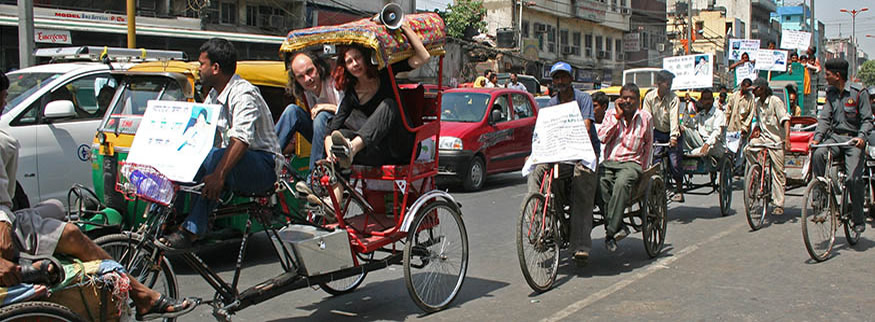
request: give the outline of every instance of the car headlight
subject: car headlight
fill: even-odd
[[[454,137],[441,137],[439,143],[439,149],[448,150],[463,150],[463,144],[461,139]]]

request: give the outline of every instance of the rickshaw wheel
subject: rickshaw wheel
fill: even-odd
[[[68,308],[58,304],[44,301],[29,301],[13,304],[0,309],[0,321],[55,321],[84,322],[85,320]]]
[[[362,273],[358,275],[353,276],[324,283],[320,283],[319,285],[321,289],[334,296],[337,296],[349,293],[353,291],[362,284],[364,280],[367,275],[367,271],[362,271]],[[374,258],[374,254],[373,253],[369,253],[369,260]]]
[[[94,240],[95,244],[104,249],[112,258],[123,266],[130,276],[134,277],[144,285],[171,298],[178,298],[178,286],[175,273],[168,259],[162,254],[155,254],[156,249],[150,242],[143,242],[140,235],[132,233],[120,233],[103,236]],[[135,311],[132,301],[129,301],[131,315]],[[154,263],[154,256],[160,257],[160,263]],[[164,319],[164,321],[175,321],[175,319]]]
[[[732,163],[731,158],[727,155],[722,158],[720,164],[718,190],[720,198],[720,208],[722,216],[727,216],[731,208],[732,194],[732,169],[731,165]]]
[[[649,257],[653,258],[659,255],[664,245],[667,226],[667,200],[665,183],[660,176],[655,175],[648,178],[642,178],[642,180],[649,180],[647,188],[644,197],[646,207],[641,208],[643,229],[642,230],[644,246]]]
[[[560,250],[560,234],[557,228],[558,220],[553,214],[555,210],[549,205],[545,208],[545,197],[541,194],[536,192],[529,195],[522,207],[517,227],[517,253],[523,275],[528,285],[535,291],[539,293],[547,291],[552,287],[558,271]]]
[[[826,182],[818,178],[812,178],[805,192],[801,217],[803,239],[807,251],[812,259],[818,262],[822,262],[829,258],[832,249],[835,241],[835,235],[837,220],[835,217],[835,206],[831,199],[830,192]]]
[[[744,178],[744,193],[745,213],[747,221],[753,231],[760,229],[764,223],[767,210],[767,201],[765,201],[766,196],[764,195],[767,191],[766,189],[760,190],[761,181],[763,168],[760,164],[752,164],[747,168],[747,172]]]
[[[430,313],[444,309],[452,302],[461,288],[466,274],[468,261],[468,240],[466,230],[458,208],[444,200],[434,200],[418,212],[409,230],[403,256],[405,283],[413,301],[423,310]]]

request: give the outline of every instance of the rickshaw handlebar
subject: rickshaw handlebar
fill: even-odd
[[[775,143],[753,143],[749,144],[750,147],[755,148],[764,148],[775,149],[780,148],[783,144],[779,142]]]
[[[854,146],[853,140],[847,140],[849,141],[838,143],[830,143],[812,144],[811,146],[812,148],[827,147],[835,147],[850,146]]]

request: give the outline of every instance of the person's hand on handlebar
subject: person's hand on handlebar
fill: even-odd
[[[851,139],[852,144],[856,147],[860,149],[863,149],[865,142],[863,139],[856,137]]]

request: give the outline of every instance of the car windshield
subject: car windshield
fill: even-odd
[[[478,122],[482,120],[486,112],[490,98],[490,94],[478,93],[455,92],[453,93],[444,93],[441,99],[441,111],[442,109],[441,121],[456,122]]]
[[[42,88],[61,75],[60,73],[33,73],[24,72],[20,73],[14,73],[7,75],[9,79],[10,83],[7,100],[8,104],[3,111],[4,114],[30,96]]]
[[[185,95],[177,82],[171,79],[162,77],[139,77],[127,80],[120,89],[121,93],[117,93],[112,105],[111,114],[105,120],[99,130],[103,131],[117,133],[134,134],[138,127],[141,119],[146,110],[148,100],[162,100],[181,101],[185,99]]]

